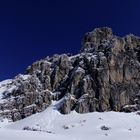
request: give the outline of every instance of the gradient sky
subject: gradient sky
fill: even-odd
[[[84,34],[85,33],[92,30],[97,27],[107,26],[113,28],[114,33],[123,37],[125,34],[132,33],[140,36],[140,0],[15,0],[4,0],[0,2],[0,81],[8,78],[12,78],[19,73],[24,73],[25,68],[33,62],[37,60],[45,57],[48,55],[52,55],[55,53],[61,54],[62,53],[70,53],[77,54],[81,46],[81,39]]]

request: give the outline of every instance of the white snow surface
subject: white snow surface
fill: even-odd
[[[11,84],[12,83],[12,79],[8,79],[8,80],[1,81],[0,83],[0,87],[7,84]]]
[[[26,80],[32,76],[30,75],[25,75],[19,74],[18,76],[24,80]]]
[[[7,79],[9,80],[5,80],[1,82],[0,83],[0,99],[2,99],[3,95],[3,92],[7,91],[10,92],[15,88],[15,86],[11,86],[12,82],[12,79]],[[3,100],[0,100],[1,103],[2,101]]]
[[[58,112],[55,108],[55,105],[51,105],[48,109],[41,113],[36,114],[22,120],[12,123],[5,119],[6,120],[0,121],[0,140],[140,140],[140,116],[135,113],[126,113],[112,112],[108,112],[100,113],[96,112],[84,114],[79,114],[75,112],[74,111],[67,115],[63,115]],[[108,130],[101,130],[102,125],[107,127],[111,129]],[[37,130],[39,131],[23,130],[23,128],[28,127],[31,129]]]

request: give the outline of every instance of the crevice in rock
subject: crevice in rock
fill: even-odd
[[[140,64],[140,50],[138,50],[137,54],[137,58]]]

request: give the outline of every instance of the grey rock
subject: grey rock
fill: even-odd
[[[59,109],[62,114],[69,114],[74,108],[77,101],[74,96],[70,95],[72,94],[67,93],[63,99],[62,101]]]
[[[101,125],[101,130],[102,130],[106,131],[111,129],[111,128],[104,125],[102,127]]]

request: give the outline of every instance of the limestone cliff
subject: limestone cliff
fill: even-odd
[[[71,112],[69,111],[75,110],[80,113],[84,113],[96,111],[123,111],[127,112],[136,111],[140,109],[140,38],[135,36],[131,34],[124,37],[119,37],[113,34],[110,28],[103,27],[93,30],[92,32],[86,33],[82,40],[82,48],[79,54],[73,56],[68,54],[56,55],[52,57],[46,57],[46,58],[36,62],[29,66],[26,71],[26,75],[19,75],[13,79],[7,82],[0,83],[0,117],[7,117],[15,121],[24,118],[33,114],[44,110],[51,104],[52,100],[59,101],[59,105],[57,108],[61,113],[66,114]]]

